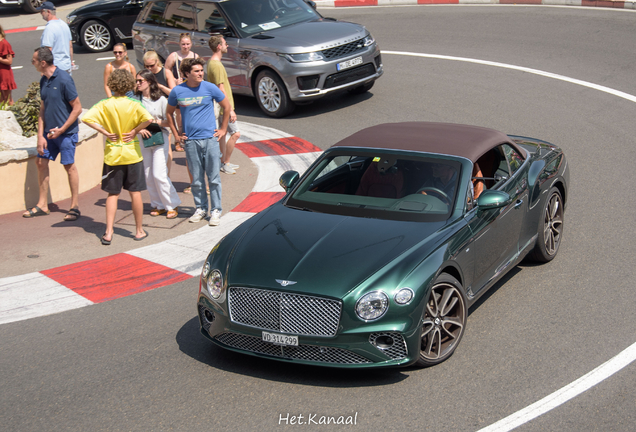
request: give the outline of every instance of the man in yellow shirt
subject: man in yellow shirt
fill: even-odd
[[[227,52],[227,44],[223,36],[219,35],[213,35],[208,42],[213,54],[207,66],[207,77],[208,81],[216,85],[225,95],[230,103],[231,107],[230,117],[227,130],[227,134],[219,139],[219,143],[221,152],[221,166],[220,171],[229,174],[235,174],[239,166],[229,162],[236,143],[240,137],[240,133],[236,121],[237,117],[234,108],[234,102],[231,88],[226,71],[221,61],[222,55]],[[220,114],[223,115],[223,109],[221,108]],[[226,138],[229,134],[229,139]]]
[[[112,72],[108,79],[107,84],[114,96],[103,100],[94,105],[81,119],[86,124],[106,136],[106,141],[102,182],[102,189],[108,193],[106,204],[106,229],[101,241],[103,245],[110,245],[114,231],[114,222],[116,214],[118,199],[122,188],[129,190],[136,227],[136,233],[133,240],[144,240],[149,234],[142,229],[143,205],[141,193],[146,187],[142,155],[137,134],[154,120],[152,116],[141,104],[139,100],[126,97],[126,93],[134,89],[136,80],[128,70],[118,69]]]

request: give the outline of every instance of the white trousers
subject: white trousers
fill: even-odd
[[[143,146],[143,142],[141,136],[139,136],[143,159],[145,176],[147,188],[151,201],[151,207],[159,209],[173,210],[182,203],[168,175],[167,164],[167,160],[169,152],[169,135],[164,131],[164,144],[147,148]]]

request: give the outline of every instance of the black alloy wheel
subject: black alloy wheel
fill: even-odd
[[[550,261],[557,255],[563,234],[564,222],[564,213],[562,196],[558,188],[552,187],[550,191],[542,213],[543,216],[540,221],[538,230],[538,234],[535,247],[531,254],[531,258],[536,261],[545,263]]]
[[[451,356],[459,344],[463,335],[467,318],[466,300],[460,282],[450,275],[441,273],[435,281],[431,290],[425,307],[422,325],[420,355],[416,365],[422,367],[428,367],[441,363]]]

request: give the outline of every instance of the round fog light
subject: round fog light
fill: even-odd
[[[384,350],[389,348],[393,346],[394,342],[393,338],[391,336],[385,335],[384,336],[380,336],[375,339],[374,344],[379,348]]]
[[[395,295],[394,299],[397,304],[401,305],[405,305],[409,303],[410,303],[414,296],[414,292],[409,288],[401,288]]]

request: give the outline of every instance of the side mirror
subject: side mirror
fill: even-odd
[[[477,200],[477,205],[480,210],[485,210],[498,208],[503,207],[508,205],[512,202],[510,195],[504,192],[493,190],[487,190],[482,192]]]
[[[298,181],[300,177],[299,173],[296,171],[286,171],[280,176],[279,182],[280,186],[286,191],[284,192],[289,192],[295,185]]]

